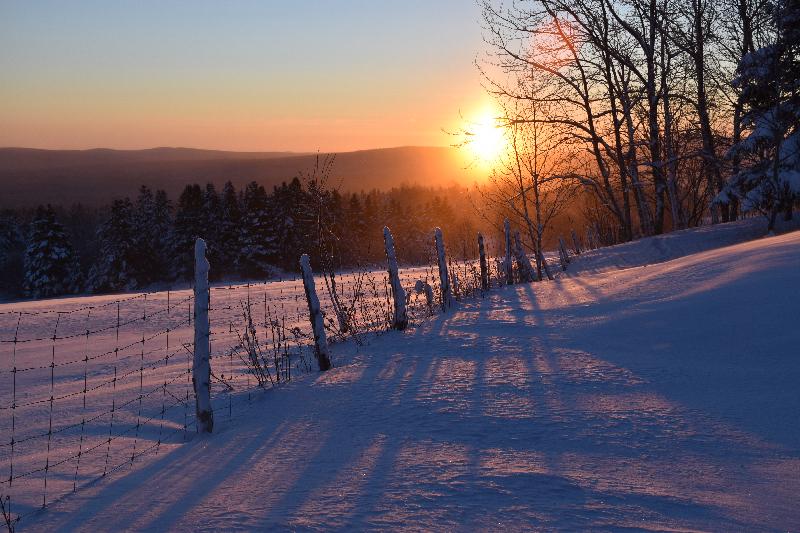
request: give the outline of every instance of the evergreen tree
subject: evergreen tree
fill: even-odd
[[[0,293],[15,297],[22,296],[21,291],[23,287],[25,274],[24,259],[26,249],[24,235],[16,215],[10,211],[6,211],[0,214]]]
[[[274,259],[282,267],[293,270],[297,269],[297,262],[302,253],[310,252],[314,242],[310,238],[312,231],[313,217],[310,213],[306,195],[298,178],[294,178],[288,185],[284,182],[280,187],[276,187],[271,199],[274,241]]]
[[[773,229],[778,211],[783,210],[790,219],[792,208],[800,194],[800,82],[800,0],[778,0],[770,7],[776,38],[773,43],[748,54],[740,62],[734,84],[741,89],[746,112],[743,117],[743,125],[750,130],[749,134],[732,149],[732,154],[750,158],[750,165],[733,178],[727,190],[722,193],[721,200],[727,200],[730,193],[739,195],[746,210],[759,210],[769,217],[769,230]]]
[[[205,233],[203,211],[203,193],[199,185],[195,184],[186,186],[179,198],[175,217],[173,238],[172,269],[176,278],[183,280],[190,280],[194,271],[194,244],[197,237],[203,237]]]
[[[264,188],[255,182],[251,182],[245,188],[242,200],[242,223],[240,237],[240,243],[239,266],[242,273],[247,276],[265,276],[271,273],[270,261],[275,257],[273,226],[271,222],[270,204],[268,196]]]
[[[211,267],[209,274],[212,280],[220,279],[224,273],[222,266],[222,248],[220,240],[220,225],[222,217],[221,208],[221,201],[215,187],[212,183],[208,183],[203,194],[202,217],[203,233],[201,236],[206,240],[207,246],[207,257],[210,263]]]
[[[236,270],[242,232],[241,212],[235,188],[229,180],[224,186],[222,194],[220,209],[221,211],[218,236],[220,252],[220,268],[224,273],[231,274]]]
[[[76,289],[78,266],[73,250],[63,226],[57,221],[55,213],[51,205],[45,207],[39,206],[34,219],[30,226],[27,249],[25,255],[25,273],[24,284],[26,292],[34,298],[42,298],[69,293]]]
[[[143,287],[155,282],[168,279],[170,272],[168,261],[168,247],[171,234],[171,223],[170,204],[166,194],[163,190],[158,190],[155,195],[147,186],[141,186],[132,218],[134,233],[135,248],[132,252],[133,270],[137,286]]]
[[[117,291],[134,289],[139,286],[140,281],[137,277],[139,258],[137,229],[134,223],[134,207],[129,198],[115,200],[112,204],[108,218],[101,226],[98,232],[100,247],[99,259],[90,272],[89,286],[93,292]]]

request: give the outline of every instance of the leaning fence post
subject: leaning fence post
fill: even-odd
[[[192,379],[196,403],[197,428],[198,432],[211,433],[213,429],[213,414],[210,397],[210,334],[209,311],[210,298],[208,276],[210,266],[206,256],[206,242],[201,238],[196,238],[195,246],[194,319],[194,349],[192,373]]]
[[[567,259],[565,258],[562,239],[559,236],[559,244],[558,251],[560,264],[562,271],[566,271],[567,269]]]
[[[561,253],[563,256],[564,260],[567,265],[571,262],[568,252],[563,239],[562,237],[559,237],[559,246]]]
[[[511,236],[510,223],[507,217],[504,221],[505,247],[505,260],[504,265],[506,281],[509,285],[513,283],[513,272],[512,255]]]
[[[385,226],[383,230],[386,255],[387,255],[388,271],[394,304],[394,314],[392,328],[401,331],[407,327],[408,321],[405,303],[405,292],[400,281],[394,243],[390,229]]]
[[[303,254],[300,259],[300,264],[302,272],[304,288],[309,310],[309,316],[313,332],[315,349],[315,355],[321,372],[331,368],[331,364],[324,327],[324,322],[318,297],[316,292],[314,279],[310,264],[310,260],[308,254]]]
[[[488,266],[485,251],[484,236],[480,233],[478,233],[478,243],[480,262],[481,289],[486,292],[489,288],[489,277]]]
[[[524,250],[519,231],[515,231],[514,235],[515,249],[514,249],[518,267],[518,272],[522,282],[531,282],[535,279],[534,270]]]
[[[577,256],[581,253],[581,249],[579,241],[576,233],[574,229],[571,229],[571,235],[575,252]]]
[[[451,306],[451,292],[448,268],[445,255],[445,248],[441,228],[435,227],[435,243],[437,252],[437,256],[442,300],[442,309],[443,311]]]

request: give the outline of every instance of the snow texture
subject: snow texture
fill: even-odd
[[[364,346],[346,342],[331,349],[337,367],[322,374],[308,374],[256,398],[247,416],[221,421],[210,438],[196,438],[118,476],[88,486],[19,524],[21,531],[212,530],[483,530],[788,531],[800,524],[800,426],[795,421],[800,410],[797,312],[800,254],[800,232],[749,240],[765,230],[762,218],[681,232],[590,252],[573,260],[574,269],[552,282],[507,286],[408,329],[376,337]]]

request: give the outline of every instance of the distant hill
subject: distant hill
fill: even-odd
[[[48,150],[21,148],[0,148],[0,207],[25,207],[45,203],[68,205],[79,202],[88,205],[104,204],[114,197],[134,196],[140,184],[165,189],[174,200],[186,184],[211,182],[220,187],[229,179],[239,188],[247,182],[254,180],[269,188],[311,169],[318,154],[282,152],[232,152],[183,148],[157,148],[142,150]],[[446,147],[401,147],[338,153],[331,175],[343,190],[387,189],[403,184],[419,184],[430,186],[471,183],[476,177],[475,170],[464,170],[468,163],[458,149]]]

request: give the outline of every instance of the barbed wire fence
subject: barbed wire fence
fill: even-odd
[[[8,529],[67,494],[164,451],[172,451],[205,427],[198,423],[195,332],[200,328],[208,342],[210,370],[207,380],[211,414],[216,421],[230,419],[253,401],[258,392],[292,379],[293,375],[315,371],[320,339],[308,304],[309,290],[318,291],[324,343],[351,340],[363,344],[366,335],[397,329],[397,314],[401,306],[409,322],[417,325],[459,301],[484,296],[489,289],[507,284],[508,270],[502,257],[487,257],[479,235],[477,258],[465,248],[461,260],[447,255],[443,240],[440,250],[431,245],[426,265],[382,270],[363,268],[313,277],[310,289],[301,277],[235,285],[137,294],[121,298],[93,297],[90,304],[65,310],[71,300],[36,302],[32,309],[0,311],[0,434],[8,436],[0,441],[0,465],[6,465],[7,475],[0,477],[0,497],[3,518]],[[571,251],[560,238],[558,252],[563,270],[570,261],[569,256],[581,253],[581,243],[573,231]],[[196,298],[207,298],[208,323],[199,325],[195,311]],[[393,275],[401,290],[402,306],[395,299]]]

